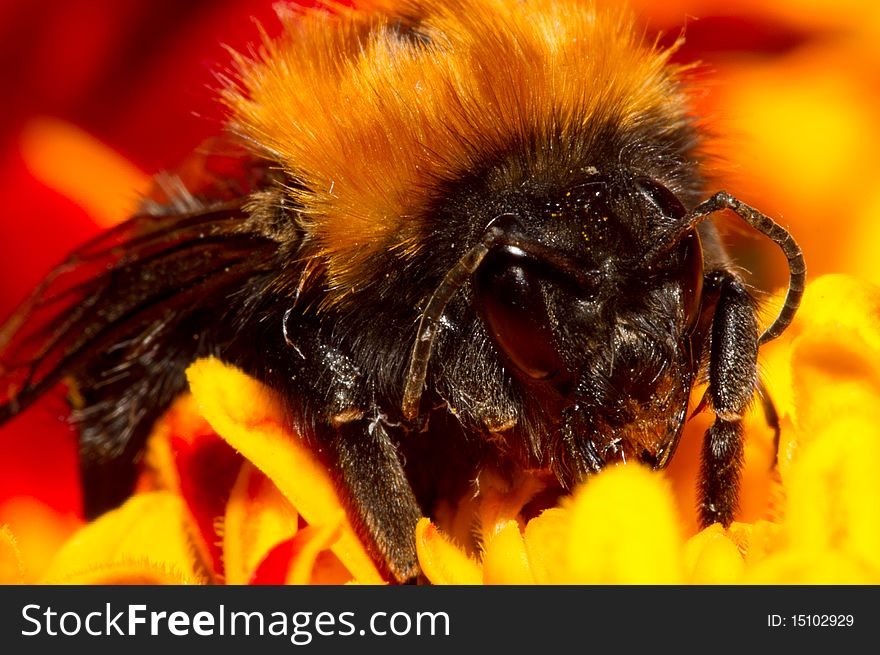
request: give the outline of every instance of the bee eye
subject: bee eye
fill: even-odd
[[[489,331],[503,352],[515,366],[533,379],[547,379],[562,369],[563,365],[555,346],[550,321],[539,282],[539,276],[525,255],[516,248],[489,252],[475,274],[474,285],[477,304]]]
[[[677,264],[682,287],[682,302],[687,325],[689,329],[693,328],[699,316],[701,307],[703,278],[703,257],[701,241],[697,232],[693,230],[684,237],[679,245]],[[649,178],[640,177],[635,180],[635,184],[640,193],[655,207],[664,218],[681,219],[686,215],[687,211],[677,197],[663,185]]]
[[[641,193],[650,203],[654,205],[663,217],[672,218],[681,218],[687,213],[686,210],[680,201],[669,189],[649,178],[643,177],[635,179],[635,185]]]
[[[688,327],[692,328],[696,323],[700,313],[702,296],[703,276],[703,255],[701,241],[697,232],[693,231],[682,240],[680,247],[680,268],[682,275],[683,305]]]

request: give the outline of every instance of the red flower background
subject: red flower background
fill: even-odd
[[[48,117],[72,123],[118,153],[146,175],[173,166],[203,140],[222,129],[222,111],[213,98],[214,73],[229,59],[222,44],[241,50],[256,39],[257,30],[251,16],[271,28],[275,26],[272,2],[222,1],[125,0],[114,3],[93,0],[47,3],[20,1],[0,3],[0,82],[6,91],[0,137],[0,316],[3,321],[46,273],[74,247],[102,230],[93,215],[36,177],[26,156],[26,139],[36,120]],[[0,523],[17,523],[40,512],[58,513],[73,530],[81,514],[74,434],[65,424],[66,406],[62,394],[51,395],[34,408],[0,428]],[[134,205],[127,197],[119,197],[117,206]],[[39,500],[45,507],[27,501],[28,497]],[[73,171],[81,162],[68,162]],[[29,533],[18,526],[18,535]]]
[[[878,106],[880,102],[880,13],[870,2],[801,0],[770,9],[757,0],[731,4],[717,0],[672,0],[662,4],[640,0],[632,3],[645,22],[649,34],[661,34],[662,42],[670,43],[684,30],[686,40],[675,59],[701,62],[694,108],[720,137],[712,145],[711,173],[730,191],[790,226],[805,250],[812,278],[827,272],[848,272],[878,283],[872,255],[880,243],[880,185]],[[46,272],[72,248],[102,229],[95,215],[50,186],[35,168],[30,138],[43,118],[59,119],[88,133],[134,166],[132,180],[172,167],[204,139],[222,130],[223,110],[215,101],[213,73],[229,61],[222,44],[240,50],[258,38],[253,16],[272,33],[278,28],[271,2],[252,0],[196,1],[131,0],[109,3],[96,0],[44,3],[17,0],[0,4],[0,83],[5,91],[0,136],[0,320],[8,316]],[[81,520],[74,433],[65,424],[66,406],[59,392],[0,429],[0,525],[48,512],[72,530]],[[726,231],[735,253],[756,286],[770,290],[785,283],[784,262],[773,247],[731,222]],[[78,161],[70,160],[71,177],[103,191]],[[109,207],[133,206],[135,193],[119,198],[120,188],[107,188]]]

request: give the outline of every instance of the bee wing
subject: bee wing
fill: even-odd
[[[135,338],[148,346],[151,330],[168,322],[175,313],[187,312],[223,290],[235,287],[262,270],[277,249],[277,242],[242,228],[245,216],[240,201],[220,204],[199,211],[161,215],[139,214],[74,251],[63,264],[54,269],[0,330],[0,423],[21,411],[42,393],[98,355],[122,347],[131,348]]]

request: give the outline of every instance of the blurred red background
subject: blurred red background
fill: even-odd
[[[97,216],[46,177],[35,155],[65,157],[44,140],[33,146],[34,129],[48,129],[40,119],[55,118],[88,134],[131,165],[125,178],[133,183],[161,169],[172,168],[203,139],[222,130],[222,111],[213,98],[214,73],[229,60],[223,44],[241,50],[258,37],[252,16],[273,32],[278,30],[271,2],[254,0],[123,0],[112,3],[95,0],[44,3],[10,0],[0,4],[0,83],[5,90],[0,127],[0,320],[4,319],[48,270],[72,248],[97,232],[108,216]],[[669,44],[684,30],[686,42],[675,58],[680,61],[701,61],[693,103],[713,132],[711,173],[730,191],[789,226],[804,247],[811,275],[842,270],[878,282],[875,251],[880,241],[880,156],[880,111],[880,12],[870,1],[797,0],[769,7],[757,0],[730,3],[717,0],[632,1],[648,30]],[[0,429],[0,524],[38,510],[22,498],[39,499],[41,511],[56,513],[73,526],[78,522],[80,500],[76,476],[74,438],[65,425],[65,401],[58,393]],[[736,256],[757,286],[771,290],[785,283],[784,263],[772,246],[732,223],[727,229]],[[91,192],[114,197],[110,211],[134,203],[138,190],[115,188],[110,180]],[[78,176],[76,158],[53,164]]]
[[[222,129],[222,113],[213,95],[214,73],[229,60],[223,44],[241,50],[256,39],[257,30],[251,16],[272,28],[276,26],[271,2],[224,0],[178,2],[171,0],[124,0],[112,3],[96,0],[45,3],[24,0],[0,3],[0,84],[6,89],[0,133],[0,320],[4,320],[37,282],[73,248],[98,232],[101,219],[43,179],[34,149],[43,150],[39,157],[67,158],[53,167],[70,170],[74,182],[85,163],[53,145],[27,140],[42,128],[44,118],[58,119],[85,132],[131,163],[130,180],[172,167],[204,139]],[[36,560],[79,523],[80,501],[74,436],[66,424],[66,404],[60,391],[0,429],[0,524],[10,523],[23,546],[22,552]],[[115,196],[114,207],[134,206],[138,191],[97,179],[91,192]],[[29,535],[53,525],[56,533],[28,540]]]

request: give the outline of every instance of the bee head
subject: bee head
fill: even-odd
[[[703,274],[702,248],[697,231],[690,231],[659,258],[649,258],[658,237],[686,216],[686,210],[674,194],[659,183],[641,176],[592,174],[576,186],[548,196],[519,196],[508,211],[491,222],[486,253],[472,277],[475,307],[511,373],[527,392],[523,395],[565,414],[573,413],[590,427],[580,432],[591,437],[598,467],[609,461],[635,457],[657,467],[667,462],[684,422],[689,394],[699,360],[693,337],[699,323]]]

